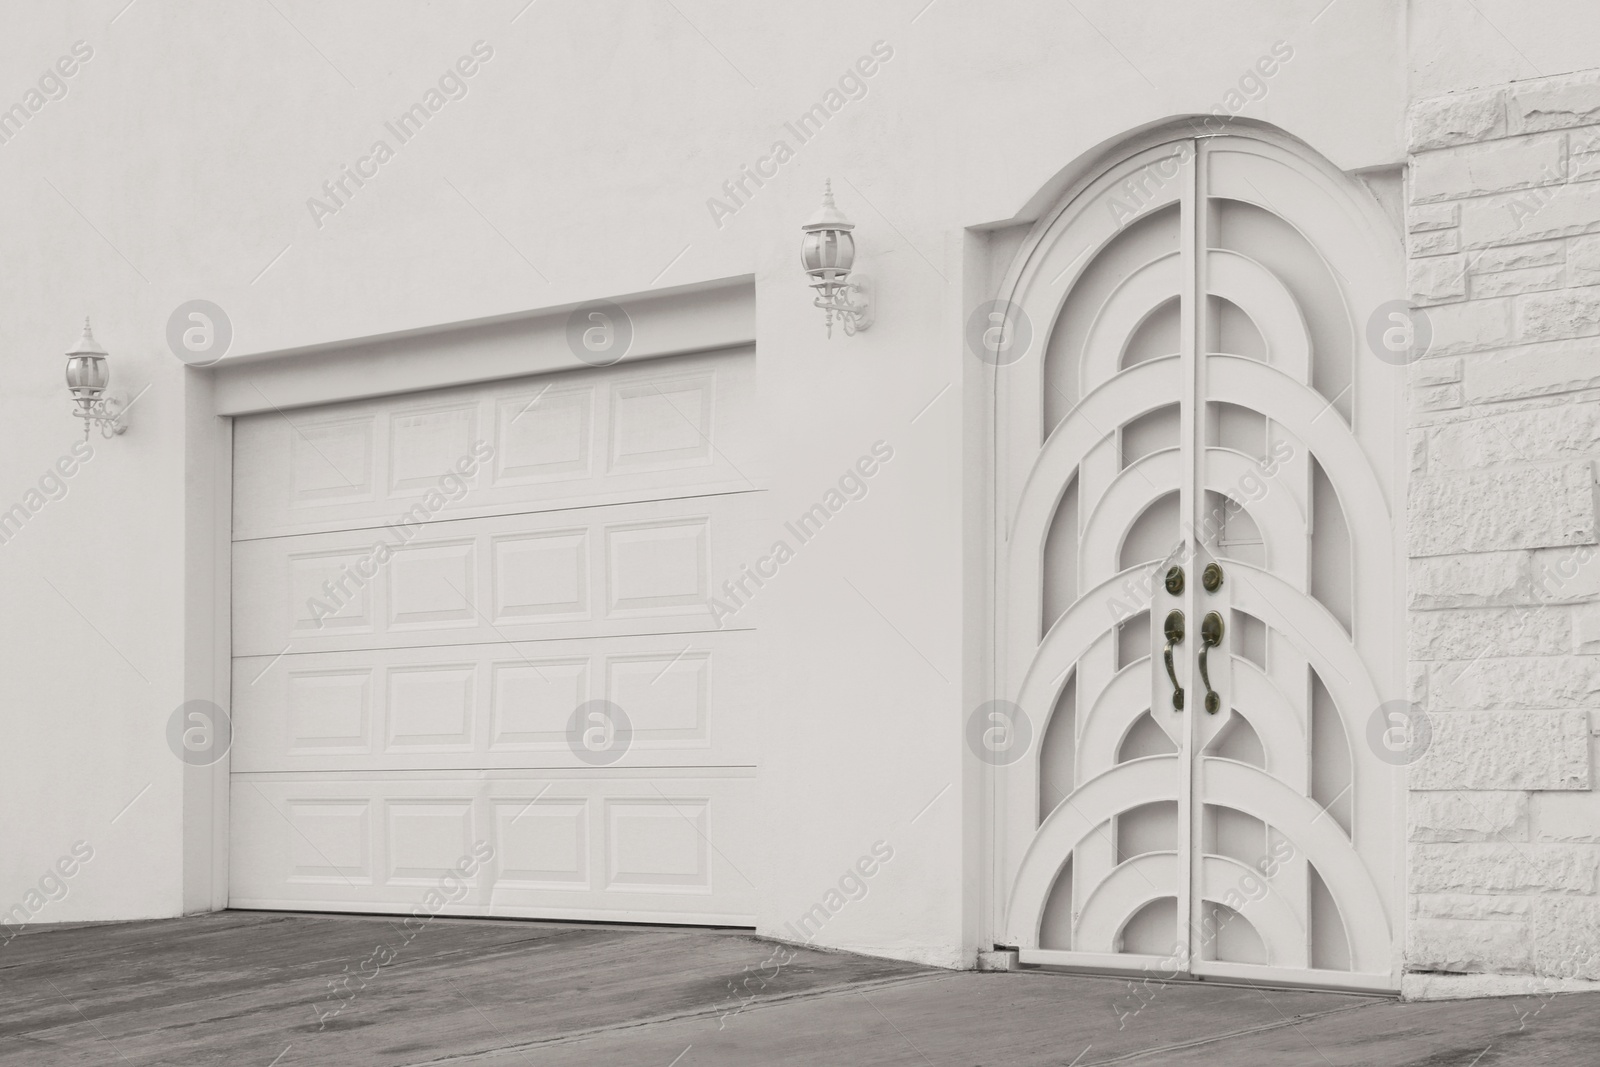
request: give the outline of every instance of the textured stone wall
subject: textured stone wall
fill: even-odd
[[[1600,70],[1422,101],[1411,108],[1407,221],[1408,277],[1417,333],[1432,336],[1410,367],[1409,646],[1412,698],[1426,710],[1432,737],[1410,770],[1408,971],[1600,979],[1600,793],[1593,792],[1600,691],[1600,526],[1594,467],[1600,455]]]

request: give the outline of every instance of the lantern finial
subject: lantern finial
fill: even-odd
[[[837,208],[831,189],[831,179],[825,179],[825,187],[821,207],[802,227],[805,232],[827,229],[850,231],[855,227]]]
[[[69,356],[82,355],[95,355],[103,357],[108,354],[104,348],[99,345],[92,333],[89,317],[86,315],[82,332],[77,342],[65,354]]]

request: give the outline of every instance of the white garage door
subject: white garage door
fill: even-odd
[[[749,351],[687,357],[240,418],[235,422],[231,906],[403,913],[423,902],[462,861],[474,872],[445,910],[461,913],[668,922],[752,923],[756,681],[746,613],[716,629],[706,605],[713,589],[753,557],[755,487],[750,483],[754,356]]]

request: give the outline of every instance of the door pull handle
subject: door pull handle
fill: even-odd
[[[1212,611],[1203,618],[1201,632],[1202,647],[1199,658],[1199,671],[1206,690],[1204,702],[1207,713],[1216,714],[1220,708],[1220,697],[1213,689],[1209,679],[1207,660],[1208,651],[1219,644],[1224,634],[1224,626],[1222,618],[1218,612]]]
[[[1184,691],[1177,679],[1173,655],[1174,647],[1183,641],[1185,634],[1185,619],[1182,610],[1173,609],[1167,616],[1164,625],[1166,641],[1164,656],[1165,667],[1173,686],[1172,704],[1175,711],[1182,711],[1184,707]]]

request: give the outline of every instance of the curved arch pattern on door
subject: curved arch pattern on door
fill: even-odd
[[[1388,367],[1361,354],[1359,309],[1377,307],[1398,287],[1394,235],[1342,177],[1271,138],[1232,136],[1157,145],[1085,183],[1025,244],[1005,293],[1045,341],[996,374],[1002,555],[997,577],[1001,689],[1033,721],[1039,745],[996,773],[996,884],[1000,941],[1019,947],[1024,962],[1127,968],[1387,990],[1398,985],[1400,775],[1366,748],[1365,719],[1402,691],[1397,592],[1401,573],[1391,517],[1398,495],[1397,384]],[[1225,624],[1207,672],[1220,706],[1208,714],[1196,661],[1203,616],[1215,611]],[[1162,625],[1170,611],[1184,612],[1187,634],[1172,658],[1185,707],[1175,709]],[[1183,593],[1170,595],[1160,579],[1171,564],[1186,570]],[[1219,590],[1205,591],[1199,575],[1213,561],[1226,575]]]

